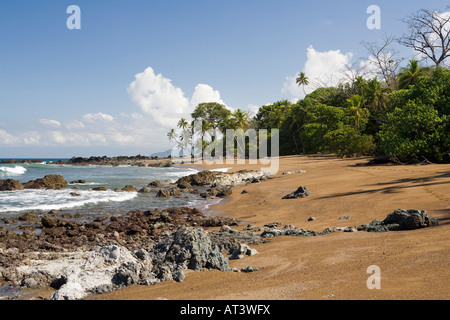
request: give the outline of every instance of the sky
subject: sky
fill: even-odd
[[[349,0],[343,1],[257,0],[70,0],[0,0],[0,158],[65,158],[76,156],[148,155],[173,148],[165,136],[181,117],[188,118],[198,104],[204,102],[219,102],[234,110],[238,108],[254,112],[261,106],[285,99],[294,101],[304,97],[303,89],[294,84],[299,71],[311,78],[330,83],[342,76],[343,64],[358,64],[369,56],[362,43],[380,41],[384,34],[402,35],[407,29],[402,19],[422,8],[445,11],[448,2],[439,0],[421,1]],[[373,14],[366,11],[371,4],[380,7],[380,29],[369,29],[366,22]],[[409,48],[397,47],[401,55],[409,60],[414,54]],[[70,5],[75,5],[81,10],[78,17],[74,11],[66,12]],[[79,22],[80,29],[68,28],[74,22]],[[305,92],[314,90],[311,85]]]

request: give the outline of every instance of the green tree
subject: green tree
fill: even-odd
[[[396,157],[401,161],[407,162],[414,161],[412,162],[422,161],[426,159],[430,161],[441,161],[449,157],[448,150],[442,149],[443,141],[448,142],[448,131],[445,131],[448,126],[448,116],[439,117],[438,113],[432,106],[412,101],[408,101],[402,108],[397,108],[392,112],[388,114],[388,123],[382,125],[381,131],[377,135],[381,151],[388,155]]]
[[[204,120],[212,126],[212,128],[219,128],[220,124],[228,118],[232,114],[230,110],[225,107],[227,106],[214,102],[210,103],[205,103],[199,104],[191,115],[194,120],[195,121],[200,119]]]
[[[431,73],[431,69],[428,67],[420,67],[418,61],[412,58],[409,62],[406,68],[401,69],[399,76],[399,89],[407,89],[411,85],[412,85],[421,77],[430,77]]]
[[[364,98],[359,95],[354,95],[347,99],[347,106],[351,116],[354,120],[355,128],[360,129],[363,121],[367,119],[368,119],[368,111],[364,106]]]
[[[187,122],[185,118],[181,118],[178,123],[178,127],[182,129],[183,130],[187,129],[189,127],[189,123]]]
[[[377,113],[380,111],[385,109],[387,102],[387,95],[389,91],[389,88],[378,81],[377,76],[371,80],[367,82],[367,86],[365,88],[364,95],[367,99],[369,110],[370,108],[371,113]]]
[[[235,122],[236,128],[242,129],[244,130],[249,128],[250,119],[248,113],[239,109],[238,109],[233,112],[232,117],[233,117]]]
[[[289,111],[292,105],[289,101],[285,100],[281,100],[274,103],[270,105],[266,105],[261,107],[255,117],[255,121],[258,128],[263,129],[279,129],[282,123],[285,119],[289,113]]]

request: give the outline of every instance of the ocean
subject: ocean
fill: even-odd
[[[135,210],[146,210],[160,208],[178,207],[182,206],[199,208],[201,210],[207,210],[211,204],[219,202],[208,201],[195,194],[183,193],[183,197],[157,198],[155,192],[149,193],[127,192],[114,192],[115,188],[121,189],[127,185],[131,185],[138,189],[145,187],[150,190],[154,187],[147,187],[149,183],[155,180],[170,182],[174,182],[179,178],[199,171],[188,167],[149,167],[127,166],[99,166],[95,165],[81,166],[51,164],[59,159],[44,159],[40,163],[0,164],[0,179],[13,179],[23,183],[40,178],[50,174],[62,175],[68,183],[79,180],[86,180],[86,184],[74,183],[60,190],[25,190],[0,192],[0,217],[16,217],[28,212],[46,212],[53,209],[58,210],[66,210],[70,212],[88,216],[119,214]],[[102,186],[108,187],[108,191],[95,191],[91,189]],[[75,196],[69,194],[74,192],[79,195]]]

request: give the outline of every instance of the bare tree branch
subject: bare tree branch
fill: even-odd
[[[392,43],[396,41],[396,39],[394,36],[385,34],[382,40],[381,45],[376,42],[362,42],[362,44],[368,51],[370,55],[368,61],[375,66],[375,73],[380,76],[380,78],[384,80],[388,87],[393,90],[397,89],[398,84],[397,82],[398,70],[401,63],[404,59],[402,58],[398,58],[398,52],[391,47]]]
[[[420,53],[433,62],[438,68],[450,54],[450,12],[439,13],[437,10],[430,11],[430,10],[423,9],[402,20],[404,22],[408,25],[409,33],[401,36],[398,40],[399,43],[407,47],[411,48]]]

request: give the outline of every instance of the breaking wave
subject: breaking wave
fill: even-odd
[[[13,175],[20,175],[24,174],[27,170],[27,169],[21,166],[10,167],[6,166],[1,166],[0,169],[0,175],[8,176]]]
[[[32,190],[10,191],[0,193],[0,212],[17,212],[31,210],[49,210],[70,209],[80,207],[89,204],[93,204],[113,202],[122,202],[130,200],[138,196],[136,192],[124,192],[120,193],[112,191],[71,190],[66,189],[64,190]],[[73,192],[77,192],[74,197]]]

